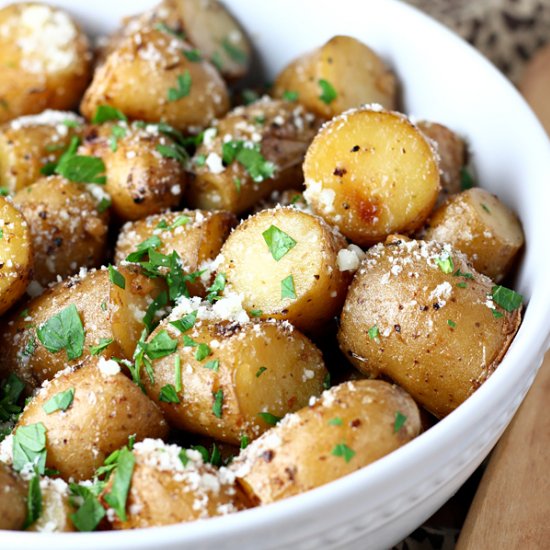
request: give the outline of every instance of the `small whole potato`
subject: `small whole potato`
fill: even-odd
[[[323,126],[308,150],[304,164],[304,173],[306,189],[304,196],[314,211],[340,230],[346,237],[359,246],[368,246],[385,239],[390,233],[409,233],[421,226],[432,210],[439,193],[439,167],[436,153],[425,137],[405,116],[398,113],[364,107],[343,114]]]
[[[10,200],[0,196],[0,315],[4,314],[24,293],[31,278],[33,262],[32,239],[29,227],[21,212]]]
[[[0,186],[11,192],[16,192],[42,178],[41,170],[49,163],[57,162],[73,137],[79,135],[82,131],[84,120],[70,112],[47,110],[40,114],[21,117],[4,124],[0,129]]]
[[[161,120],[181,130],[205,127],[215,118],[223,116],[229,109],[229,99],[226,85],[214,66],[204,59],[196,59],[189,53],[192,47],[172,33],[155,27],[141,30],[125,38],[96,71],[92,82],[85,94],[80,107],[81,112],[90,121],[99,105],[106,104],[123,112],[129,119],[146,121],[155,123]]]
[[[42,3],[26,2],[17,2],[3,7],[0,11],[0,123],[22,115],[39,113],[46,109],[70,110],[75,109],[88,83],[91,73],[91,61],[92,57],[87,37],[65,11]]]
[[[252,502],[263,505],[302,493],[330,482],[370,464],[400,447],[420,434],[421,426],[419,410],[412,398],[400,388],[383,381],[369,380],[355,380],[336,386],[325,392],[313,404],[285,417],[278,425],[250,444],[231,465],[231,470],[236,474],[238,482]]]
[[[373,377],[383,376],[392,380],[408,391],[415,400],[438,418],[446,416],[476,390],[497,367],[519,327],[521,317],[520,306],[508,311],[493,301],[494,284],[485,276],[476,272],[463,253],[436,242],[394,240],[387,244],[378,244],[369,250],[350,287],[341,316],[338,337],[340,348],[359,371]]]
[[[78,272],[80,268],[99,267],[106,255],[107,244],[108,218],[107,212],[99,213],[97,200],[88,191],[84,185],[72,182],[60,176],[51,176],[40,180],[18,192],[13,198],[13,202],[20,210],[29,225],[34,253],[33,279],[43,286],[57,280],[58,275],[64,278]]]
[[[346,241],[320,218],[290,207],[262,211],[241,223],[229,237],[222,248],[218,272],[225,274],[228,288],[243,295],[243,305],[250,310],[259,310],[260,318],[274,318],[289,321],[302,330],[311,332],[318,329],[340,311],[353,273],[339,263],[340,251],[346,248]]]
[[[394,109],[396,105],[396,95],[397,89],[395,76],[378,55],[366,45],[353,37],[340,35],[333,37],[322,46],[312,52],[303,55],[292,62],[276,77],[273,93],[275,97],[287,97],[291,94],[310,111],[323,118],[330,119],[347,110],[365,104],[379,104],[388,109]]]
[[[83,143],[79,149],[79,154],[101,157],[105,165],[106,181],[104,190],[110,196],[112,212],[123,221],[140,219],[178,205],[183,194],[187,181],[185,168],[181,161],[170,155],[177,154],[176,146],[171,138],[159,131],[158,125],[128,125],[125,121],[114,124],[108,123],[98,127],[91,127],[85,135]]]
[[[27,492],[27,484],[19,475],[14,472],[10,466],[0,461],[0,530],[18,530],[23,528],[27,513],[26,500]]]
[[[301,185],[303,179],[302,166],[304,155],[319,127],[319,120],[298,104],[265,97],[249,105],[237,107],[213,127],[206,130],[203,142],[198,148],[193,160],[195,177],[190,182],[186,199],[190,206],[209,210],[222,209],[239,214],[249,210],[262,198],[266,198],[275,190],[283,190]]]
[[[82,367],[75,370],[68,369],[44,385],[26,406],[15,428],[15,434],[19,427],[42,423],[46,430],[46,467],[59,471],[64,480],[74,479],[78,481],[92,478],[96,470],[112,452],[126,444],[129,436],[135,435],[136,442],[148,437],[166,437],[168,429],[160,410],[130,379],[121,372],[117,362],[94,356]],[[66,410],[45,411],[44,407],[51,399],[64,392],[73,392],[73,398]]]
[[[192,521],[236,512],[244,507],[244,498],[235,486],[234,477],[227,472],[223,475],[210,465],[203,463],[200,453],[195,450],[184,450],[176,445],[168,445],[157,439],[147,439],[134,445],[133,453],[135,460],[127,502],[127,520],[121,520],[117,514],[110,523],[114,529],[131,529],[167,525]],[[112,475],[102,495],[107,494],[111,490],[114,478]]]
[[[475,269],[497,282],[501,281],[509,271],[524,243],[524,237],[521,225],[515,214],[495,196],[482,188],[472,188],[449,198],[447,202],[433,213],[423,236],[426,240],[433,240],[450,244],[468,256]]]
[[[152,279],[144,275],[138,266],[118,266],[118,275],[105,269],[87,272],[52,286],[43,293],[24,304],[7,319],[0,332],[0,340],[3,352],[0,356],[0,374],[5,375],[13,372],[32,389],[68,366],[78,366],[94,352],[101,353],[106,357],[117,357],[123,359],[131,359],[144,327],[144,315],[150,303],[165,287],[161,278]],[[56,334],[64,340],[58,341]]]
[[[290,325],[274,321],[238,322],[219,319],[234,307],[233,298],[226,297],[218,301],[213,309],[200,306],[196,310],[194,302],[181,305],[148,338],[150,348],[161,337],[171,336],[174,352],[158,359],[152,359],[153,381],[145,376],[144,383],[148,394],[162,409],[169,424],[179,429],[213,437],[222,441],[238,445],[243,435],[254,440],[280,417],[305,405],[311,396],[320,394],[327,374],[321,353],[312,342]],[[186,317],[192,311],[197,311],[195,324],[182,334],[170,322]]]

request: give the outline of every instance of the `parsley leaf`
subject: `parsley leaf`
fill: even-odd
[[[283,95],[282,96],[284,100],[292,102],[297,101],[299,98],[299,93],[296,91],[284,91]]]
[[[212,408],[213,414],[218,418],[222,418],[223,410],[222,412],[223,406],[223,402],[224,396],[223,391],[224,390],[220,389],[214,394],[214,402]]]
[[[116,152],[118,147],[118,141],[126,136],[127,130],[123,127],[118,125],[114,125],[111,130],[111,135],[108,141],[110,149],[114,152]]]
[[[149,342],[145,342],[140,344],[149,358],[154,359],[165,357],[170,355],[176,351],[178,343],[178,339],[172,339],[166,330],[161,330]]]
[[[108,268],[109,276],[109,280],[114,284],[122,289],[125,289],[126,283],[124,276],[113,266],[109,264]]]
[[[330,82],[324,79],[319,79],[318,84],[321,89],[321,93],[319,97],[323,102],[327,105],[331,103],[336,99],[338,95],[335,89]]]
[[[22,408],[18,405],[18,401],[26,385],[14,374],[10,373],[7,378],[0,383],[0,422],[3,426],[0,430],[0,442],[11,431],[11,427],[15,423]]]
[[[97,107],[94,117],[92,119],[92,123],[97,124],[102,124],[102,123],[115,120],[124,121],[126,122],[128,120],[123,112],[109,105],[104,104]]]
[[[460,170],[460,186],[462,191],[470,189],[475,186],[474,180],[467,168],[463,166]]]
[[[191,89],[192,81],[191,74],[187,68],[182,75],[178,75],[177,80],[177,88],[169,88],[167,96],[168,101],[173,102],[188,96]]]
[[[196,350],[195,354],[195,358],[197,361],[201,361],[205,359],[207,357],[212,354],[212,352],[210,348],[207,344],[203,343],[199,343]]]
[[[36,329],[36,334],[39,340],[49,352],[56,353],[64,349],[66,349],[67,359],[71,360],[79,358],[83,354],[85,333],[77,308],[74,304],[71,304],[57,313]]]
[[[37,423],[24,426],[19,426],[16,430],[13,437],[13,468],[19,472],[29,463],[34,465],[37,472],[41,474],[45,473],[46,451],[46,429],[43,423]]]
[[[176,30],[170,27],[165,23],[164,22],[160,22],[155,25],[155,29],[175,37],[181,40],[185,40],[185,35],[183,32],[179,32]]]
[[[151,303],[148,307],[145,314],[143,318],[143,322],[147,329],[148,334],[152,331],[157,323],[156,318],[157,312],[167,305],[168,301],[168,297],[167,292],[163,290]]]
[[[272,414],[268,412],[261,412],[257,414],[263,421],[272,426],[274,426],[283,418]]]
[[[181,145],[175,144],[169,145],[161,144],[156,145],[156,149],[163,157],[167,158],[171,158],[179,161],[182,165],[187,166],[190,159],[189,155],[185,149]]]
[[[349,463],[356,453],[348,446],[344,442],[339,444],[335,445],[331,453],[333,456],[340,457],[344,458],[345,462]]]
[[[407,416],[406,416],[399,411],[397,411],[395,415],[395,419],[393,428],[393,432],[396,433],[402,428],[405,423],[407,419]]]
[[[256,378],[258,378],[268,369],[265,366],[261,366],[256,373]]]
[[[249,105],[257,101],[260,97],[258,93],[254,90],[247,88],[245,88],[241,93],[243,101],[245,105]]]
[[[368,335],[371,340],[378,340],[380,335],[378,326],[377,325],[373,325],[368,331]]]
[[[54,396],[43,405],[43,409],[48,415],[59,410],[66,411],[73,402],[75,391],[73,387],[67,390],[59,393]]]
[[[504,315],[500,312],[495,309],[492,309],[491,311],[494,318],[497,319],[502,318]]]
[[[180,400],[177,394],[175,387],[171,384],[167,384],[161,388],[159,398],[160,401],[168,403],[174,403],[179,404]]]
[[[523,300],[523,296],[515,291],[499,285],[492,286],[492,298],[495,303],[500,306],[507,311],[511,312],[521,307]]]
[[[296,299],[297,295],[296,297],[293,275],[290,275],[281,281],[281,298],[283,299],[285,298]]]
[[[126,521],[126,502],[135,463],[135,457],[131,451],[125,447],[120,450],[117,461],[117,467],[115,473],[114,481],[110,492],[104,495],[104,499],[115,511],[118,516],[122,521]]]
[[[274,225],[271,225],[267,230],[262,233],[264,239],[273,258],[278,261],[288,253],[297,243],[293,238]]]
[[[260,144],[240,140],[224,142],[222,148],[222,158],[223,162],[226,166],[235,161],[239,162],[243,166],[254,182],[258,183],[270,178],[275,174],[275,165],[271,162],[267,161],[261,152]]]
[[[194,325],[196,321],[198,311],[196,310],[186,315],[180,319],[175,321],[171,321],[170,324],[176,328],[182,333],[183,333],[191,329]]]
[[[106,183],[105,172],[106,168],[102,159],[98,157],[78,155],[72,155],[68,157],[63,156],[60,160],[55,169],[56,173],[76,183],[93,183],[102,185]]]
[[[338,417],[334,417],[328,421],[328,424],[332,426],[342,426],[343,424],[343,423],[342,419]]]
[[[436,264],[443,273],[448,274],[452,273],[454,269],[454,265],[451,255],[445,254],[435,259]]]
[[[204,366],[207,369],[217,372],[219,371],[219,361],[218,359],[214,359],[207,362]]]
[[[263,311],[259,309],[253,309],[248,312],[250,316],[254,318],[261,317],[261,316],[263,313]]]
[[[98,355],[105,349],[114,341],[113,338],[107,338],[101,337],[99,342],[98,344],[94,346],[90,346],[90,354],[93,355]]]
[[[228,38],[225,38],[222,43],[222,45],[226,53],[231,59],[237,63],[242,65],[247,63],[248,59],[247,55],[244,51],[237,47],[233,44],[231,42]]]
[[[79,508],[76,513],[70,515],[71,520],[78,531],[85,532],[89,532],[94,531],[97,526],[104,517],[106,513],[97,496],[90,488],[72,483],[69,486],[72,495],[80,496],[83,500],[83,504]]]
[[[184,56],[190,61],[193,62],[199,62],[203,59],[202,58],[200,51],[197,49],[191,49],[187,50],[184,50],[183,52]]]
[[[224,273],[218,273],[215,278],[213,283],[207,290],[207,294],[206,299],[211,303],[212,303],[220,298],[220,293],[225,289],[226,283],[226,277]]]
[[[456,328],[456,323],[453,321],[449,319],[448,321],[447,319],[447,322],[448,326],[452,328]]]
[[[39,518],[42,511],[42,493],[40,487],[40,476],[36,473],[29,482],[27,497],[27,513],[23,529],[26,529],[34,523]]]
[[[246,448],[249,445],[250,441],[249,437],[246,435],[242,435],[240,439],[240,449],[242,450]]]

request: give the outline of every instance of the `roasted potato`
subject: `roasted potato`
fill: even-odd
[[[370,249],[349,290],[341,317],[338,336],[340,347],[354,366],[369,376],[384,376],[399,384],[419,403],[438,418],[449,414],[480,386],[498,366],[519,326],[521,317],[519,304],[510,312],[490,298],[495,290],[492,280],[476,272],[465,256],[449,246],[433,242],[395,240],[388,244],[378,244]]]
[[[295,97],[308,110],[328,120],[349,109],[358,107],[363,104],[379,104],[388,109],[394,109],[396,105],[396,79],[392,72],[377,54],[366,45],[352,37],[339,35],[332,38],[322,46],[312,52],[301,56],[289,64],[276,78],[273,90],[274,97]]]
[[[339,312],[342,306],[352,274],[349,270],[340,269],[338,258],[340,250],[346,247],[345,239],[319,218],[290,207],[284,207],[260,212],[242,222],[229,237],[222,248],[218,272],[225,274],[228,288],[243,295],[243,305],[249,310],[259,310],[260,318],[275,318],[289,321],[302,330],[314,332]]]
[[[28,225],[22,214],[13,204],[10,200],[0,196],[0,316],[4,313],[24,294],[31,277],[33,261],[32,240]]]
[[[262,505],[304,492],[332,481],[361,468],[392,452],[417,436],[421,427],[419,410],[412,398],[400,388],[383,381],[369,380],[356,380],[336,386],[327,391],[311,405],[289,415],[274,428],[249,445],[233,463],[231,468],[237,476],[237,480],[252,502]]]
[[[67,483],[61,479],[45,477],[40,480],[40,486],[42,502],[42,508],[38,519],[26,530],[38,532],[69,532],[76,531],[70,516],[75,512],[69,501],[69,489]]]
[[[462,185],[462,172],[467,160],[467,149],[464,140],[444,125],[437,123],[425,121],[419,121],[417,126],[425,136],[429,138],[434,145],[439,156],[439,161],[441,188],[439,200],[441,202],[448,197],[460,192]]]
[[[22,115],[39,113],[45,109],[71,110],[76,107],[89,81],[91,70],[91,55],[89,43],[85,35],[65,11],[45,4],[20,2],[11,4],[0,9],[0,123]]]
[[[154,28],[142,30],[125,38],[96,71],[92,83],[86,91],[80,108],[85,118],[92,119],[99,105],[106,104],[121,110],[128,118],[153,122],[163,121],[181,130],[207,126],[215,118],[223,116],[229,109],[228,93],[224,82],[214,67],[206,60],[192,60],[191,48],[186,42],[168,32]]]
[[[0,356],[0,373],[6,375],[11,372],[16,373],[32,389],[68,366],[80,365],[89,356],[94,346],[100,346],[103,356],[131,359],[137,343],[145,326],[143,321],[145,313],[150,303],[164,288],[163,280],[147,278],[137,266],[119,266],[117,274],[104,269],[89,272],[54,285],[39,296],[32,299],[12,314],[3,325],[0,340],[3,352]]]
[[[119,363],[99,357],[92,357],[86,364],[76,370],[68,369],[43,386],[27,405],[18,421],[15,432],[19,427],[42,423],[46,430],[46,467],[59,471],[64,481],[73,478],[78,481],[89,479],[110,453],[126,444],[129,436],[134,435],[137,441],[149,437],[166,437],[168,429],[161,412],[139,387],[120,371]],[[59,393],[73,391],[73,398],[66,410],[45,411],[44,406]]]
[[[55,163],[68,146],[73,136],[78,135],[82,129],[83,119],[69,112],[47,110],[38,115],[20,117],[0,127],[0,186],[11,192],[16,192],[42,178],[41,170],[49,163]]]
[[[187,203],[194,208],[227,210],[239,214],[251,208],[258,200],[268,197],[273,191],[295,187],[303,182],[302,165],[304,155],[319,127],[319,121],[298,104],[264,98],[247,106],[238,107],[205,133],[204,141],[197,151],[193,160],[195,176],[188,188]]]
[[[127,518],[123,522],[118,515],[114,516],[111,524],[114,529],[131,529],[167,525],[233,513],[244,507],[243,497],[235,487],[234,477],[227,472],[223,476],[211,466],[203,463],[200,453],[194,450],[184,450],[175,445],[168,445],[159,440],[147,439],[134,446],[133,453],[135,460],[127,502]],[[108,494],[112,487],[115,471],[104,491],[103,495]]]
[[[27,485],[20,476],[13,471],[11,467],[0,461],[0,530],[18,530],[23,527],[27,514],[26,500],[27,492]]]
[[[501,281],[509,271],[525,241],[520,223],[514,213],[495,196],[482,188],[472,188],[452,197],[431,216],[428,227],[424,234],[425,239],[448,243],[468,256],[475,269],[497,282]]]
[[[195,272],[203,263],[215,259],[233,227],[237,224],[236,217],[231,213],[224,211],[183,210],[150,216],[142,220],[126,223],[120,231],[115,251],[115,259],[117,263],[124,261],[130,253],[134,252],[142,242],[155,236],[159,238],[161,243],[156,250],[164,254],[169,254],[174,250],[178,253],[187,272]]]
[[[171,138],[160,132],[157,125],[128,124],[121,122],[105,124],[99,127],[91,127],[84,137],[84,141],[78,150],[79,154],[99,157],[104,161],[106,178],[104,189],[110,198],[113,213],[123,221],[140,219],[178,205],[184,191],[187,180],[184,165],[172,155],[178,155],[176,146]]]
[[[343,234],[359,246],[367,246],[382,240],[390,234],[411,232],[421,226],[432,210],[439,192],[439,169],[437,155],[422,133],[402,114],[364,107],[344,114],[327,123],[315,138],[306,155],[304,166],[305,188],[304,197],[315,212],[340,229]]]
[[[144,383],[149,396],[159,404],[171,426],[184,430],[213,437],[232,444],[239,444],[242,435],[252,439],[264,432],[275,419],[304,406],[312,395],[320,395],[327,374],[320,351],[304,336],[290,325],[272,321],[246,322],[240,323],[229,320],[220,320],[224,313],[226,318],[234,303],[231,297],[218,300],[212,311],[203,306],[198,308],[197,320],[192,327],[183,334],[170,323],[195,310],[191,303],[181,305],[148,338],[149,347],[162,337],[170,336],[177,346],[173,354],[152,360],[153,378],[145,377]],[[181,389],[176,390],[179,381],[181,377]],[[178,377],[175,366],[179,361]],[[166,398],[169,390],[172,397]]]
[[[100,266],[106,255],[108,224],[108,215],[107,211],[99,212],[97,201],[84,185],[71,182],[60,176],[53,176],[41,179],[18,192],[13,198],[14,204],[19,208],[30,228],[34,254],[33,271],[33,279],[44,286],[56,280],[77,273],[81,267],[89,268]]]

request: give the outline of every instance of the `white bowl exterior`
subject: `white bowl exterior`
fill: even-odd
[[[273,77],[291,58],[318,45],[335,34],[350,34],[370,45],[393,66],[403,85],[405,110],[411,115],[445,123],[468,138],[481,185],[498,195],[520,215],[528,243],[515,287],[530,300],[521,329],[500,366],[490,379],[457,410],[411,443],[364,469],[321,488],[266,507],[206,521],[146,530],[63,535],[5,532],[0,533],[1,548],[60,550],[107,550],[142,549],[175,550],[183,547],[220,550],[238,547],[242,549],[275,548],[309,549],[326,548],[387,548],[416,528],[452,495],[483,460],[507,426],[533,380],[548,345],[550,310],[550,253],[548,245],[547,209],[550,205],[550,145],[540,124],[514,88],[480,55],[436,22],[397,0],[225,0],[250,35],[269,77]],[[68,8],[90,33],[113,31],[120,16],[138,12],[154,4],[154,0],[85,1],[57,0],[50,2]]]

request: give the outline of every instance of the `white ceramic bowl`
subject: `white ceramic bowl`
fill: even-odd
[[[483,460],[506,427],[531,384],[547,347],[550,322],[550,251],[548,247],[548,210],[550,206],[550,144],[532,112],[509,82],[468,45],[429,18],[396,0],[225,0],[252,38],[269,77],[273,77],[290,59],[339,33],[352,35],[372,46],[393,66],[403,84],[406,112],[444,123],[468,137],[480,182],[515,209],[523,222],[527,245],[515,286],[529,302],[521,329],[497,371],[468,401],[434,427],[404,447],[368,467],[319,489],[272,505],[205,521],[146,530],[62,535],[4,532],[0,533],[1,549],[85,550],[168,549],[249,549],[388,548],[422,523],[453,494]],[[138,11],[153,4],[155,0],[57,0],[52,3],[66,7],[93,33],[111,31],[121,15]]]

